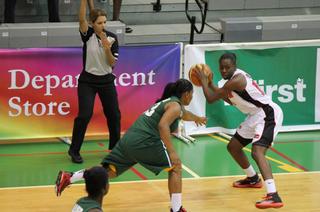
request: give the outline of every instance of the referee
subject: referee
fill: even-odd
[[[90,11],[90,26],[86,19],[86,0],[81,0],[79,15],[80,33],[83,44],[83,69],[78,81],[78,114],[74,121],[72,141],[68,154],[69,154],[73,163],[82,163],[83,160],[80,154],[81,145],[82,145],[87,127],[93,113],[95,97],[97,93],[102,104],[105,117],[106,117],[109,130],[109,149],[111,150],[120,138],[121,129],[120,124],[121,114],[119,109],[118,98],[116,88],[114,83],[115,77],[112,73],[113,68],[118,58],[118,43],[116,35],[110,32],[105,30],[107,19],[106,13],[102,10],[98,9],[94,9]]]

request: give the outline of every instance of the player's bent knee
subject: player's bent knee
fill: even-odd
[[[227,148],[228,152],[232,154],[233,153],[237,153],[241,152],[244,146],[238,141],[237,140],[233,140],[227,144]]]
[[[228,152],[232,152],[232,146],[229,142],[227,145],[227,148]]]
[[[252,158],[256,161],[262,158],[265,158],[264,152],[260,151],[256,150],[258,149],[253,148],[251,154]]]
[[[171,171],[175,173],[180,174],[182,173],[182,169],[181,164],[176,164],[178,165],[175,165]]]
[[[170,167],[163,170],[169,173],[176,173],[181,174],[182,172],[182,167],[180,166],[175,166],[177,165]]]
[[[242,150],[240,149],[242,148],[239,148],[231,142],[232,143],[228,143],[227,148],[227,149],[229,153],[235,153]]]
[[[256,162],[259,157],[256,151],[252,151],[251,154],[251,156]]]

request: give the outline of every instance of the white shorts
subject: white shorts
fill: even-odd
[[[244,122],[241,123],[237,130],[235,137],[245,146],[249,143],[253,143],[259,145],[268,147],[272,145],[272,143],[279,131],[279,129],[282,125],[283,119],[283,113],[281,109],[277,104],[274,103],[260,109],[256,114],[247,116]]]

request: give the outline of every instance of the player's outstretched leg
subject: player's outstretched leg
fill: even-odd
[[[258,175],[257,173],[255,176],[251,177],[246,177],[245,179],[239,180],[235,182],[233,182],[233,187],[240,188],[261,188],[263,185],[261,180]]]
[[[73,173],[72,172],[60,171],[58,174],[55,185],[55,191],[57,196],[60,196],[62,192],[65,188],[71,184],[70,178],[71,179]]]
[[[283,207],[284,204],[283,204],[281,199],[277,192],[273,193],[271,193],[267,194],[267,195],[263,200],[256,202],[256,207],[260,209],[273,208],[278,208]]]

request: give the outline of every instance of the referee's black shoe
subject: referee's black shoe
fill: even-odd
[[[75,163],[83,163],[83,160],[80,154],[79,153],[77,154],[70,150],[69,149],[68,153],[71,158],[72,162]]]

